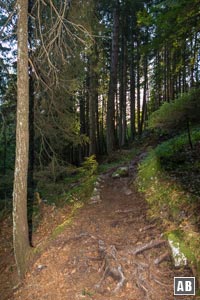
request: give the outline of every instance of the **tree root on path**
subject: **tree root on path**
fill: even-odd
[[[105,278],[109,276],[113,278],[116,281],[118,281],[117,285],[113,292],[113,293],[117,293],[124,285],[126,281],[126,279],[123,273],[122,267],[117,257],[117,252],[116,247],[112,245],[108,247],[106,247],[104,242],[101,240],[99,240],[99,245],[98,249],[101,259],[102,257],[103,262],[100,271],[104,271],[103,275],[100,281],[95,287],[98,289],[100,288]]]
[[[136,262],[135,260],[134,264],[136,265],[136,276],[135,280],[138,287],[143,293],[145,298],[143,298],[149,300],[151,299],[151,295],[152,291],[150,286],[145,279],[143,273],[144,271],[150,273],[148,264]]]
[[[145,244],[138,247],[134,250],[129,251],[130,254],[136,255],[141,253],[145,251],[146,250],[153,249],[151,248],[157,247],[166,243],[166,240],[153,240],[150,242]]]

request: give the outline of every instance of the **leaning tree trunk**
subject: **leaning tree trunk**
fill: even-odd
[[[24,277],[27,267],[30,250],[27,215],[27,184],[28,162],[29,129],[28,119],[29,111],[29,90],[28,67],[28,44],[27,46],[28,36],[27,20],[28,12],[28,0],[17,0],[18,8],[18,25],[17,29],[18,43],[18,55],[17,78],[17,115],[16,138],[16,148],[15,171],[14,181],[13,202],[13,232],[14,250],[15,258],[19,275],[22,279]]]
[[[114,128],[114,121],[115,113],[114,108],[115,98],[117,83],[117,71],[118,61],[119,39],[119,13],[118,8],[114,8],[114,13],[113,28],[112,45],[111,64],[110,75],[110,79],[108,97],[107,108],[106,129],[107,152],[109,154],[113,151],[114,147],[114,135],[115,137]]]

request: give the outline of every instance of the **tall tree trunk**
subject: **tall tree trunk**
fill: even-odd
[[[137,130],[139,135],[140,133],[140,97],[141,99],[140,94],[140,48],[139,50],[140,46],[139,40],[137,40]]]
[[[143,95],[143,99],[142,110],[140,126],[140,133],[142,133],[144,125],[146,113],[147,105],[147,96],[148,80],[148,60],[147,56],[145,56],[144,61],[144,82]]]
[[[123,62],[123,90],[122,107],[122,136],[121,145],[124,146],[126,142],[127,132],[126,133],[127,129],[126,112],[126,101],[127,83],[127,43],[126,38],[124,38],[124,45]]]
[[[14,251],[18,272],[20,277],[23,278],[25,274],[29,257],[30,249],[28,229],[27,210],[27,182],[28,164],[29,142],[29,90],[28,63],[28,0],[17,0],[18,8],[18,25],[17,29],[18,43],[18,56],[17,79],[17,115],[16,138],[16,148],[15,171],[14,180],[13,203],[13,229]]]
[[[119,105],[117,111],[118,118],[119,136],[119,147],[123,146],[122,145],[122,128],[123,120],[122,118],[123,114],[122,110],[123,111],[124,93],[124,34],[122,29],[121,38],[121,43],[120,47],[121,49],[119,65]]]
[[[89,132],[89,92],[90,86],[89,77],[89,73],[88,71],[86,78],[86,82],[85,99],[85,132],[88,137],[90,133]],[[89,154],[89,144],[87,144],[85,148],[85,156],[88,156]]]
[[[94,46],[92,53],[89,59],[89,135],[90,139],[89,154],[90,155],[96,154],[96,105],[98,101],[97,85],[96,76],[97,60],[95,48],[97,46]]]
[[[34,167],[34,162],[35,158],[34,156],[34,152],[35,144],[34,146],[35,138],[34,117],[34,87],[33,70],[31,64],[29,64],[29,159],[28,180],[28,199],[29,197],[32,201],[33,200],[34,190],[34,181],[33,177]],[[31,17],[28,18],[28,35],[29,53],[29,57],[32,57],[33,45],[32,47],[33,33],[33,26],[32,22]],[[29,0],[28,3],[28,10],[29,16],[31,14],[33,6],[33,0]]]
[[[130,114],[131,136],[131,141],[133,141],[135,137],[135,68],[134,57],[134,53],[135,52],[131,53],[131,57],[130,74]],[[134,39],[133,32],[131,38],[131,44],[133,48],[134,46]]]
[[[96,125],[96,153],[100,153],[101,144],[100,137],[100,128],[99,111],[99,99],[98,90],[96,90],[96,95],[95,100],[96,98],[95,109]],[[98,86],[98,80],[97,75],[95,79],[96,83],[97,88]]]
[[[7,128],[6,119],[4,119],[3,130],[3,173],[2,171],[3,175],[6,175],[6,170],[7,154]]]
[[[109,88],[107,106],[106,130],[107,154],[108,153],[109,154],[113,151],[114,147],[115,128],[114,124],[115,114],[115,99],[117,80],[117,71],[118,61],[119,39],[119,13],[118,8],[117,6],[114,10],[113,17],[113,28],[112,41],[111,60],[110,77]]]

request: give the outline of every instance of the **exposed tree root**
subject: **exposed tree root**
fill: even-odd
[[[145,244],[138,247],[134,250],[130,251],[130,254],[136,255],[141,253],[145,251],[146,250],[153,249],[151,248],[157,247],[166,243],[166,241],[164,240],[153,240],[150,242]]]
[[[100,288],[105,278],[109,276],[113,278],[116,281],[118,281],[117,285],[113,292],[116,293],[123,287],[126,281],[126,279],[123,273],[122,267],[117,258],[117,252],[116,247],[112,245],[107,248],[106,249],[105,243],[101,240],[99,240],[99,252],[100,256],[103,260],[103,262],[100,271],[104,271],[103,275],[99,283],[97,285],[96,283],[96,288]]]
[[[145,299],[149,300],[152,298],[150,297],[151,291],[150,286],[148,285],[146,280],[144,280],[142,273],[145,268],[146,270],[146,264],[144,264],[144,266],[138,263],[136,263],[137,267],[136,272],[136,280],[138,288],[139,288],[143,291]]]

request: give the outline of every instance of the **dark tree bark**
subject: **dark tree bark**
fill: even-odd
[[[140,49],[140,43],[138,38],[137,41],[137,129],[139,136],[140,134],[140,107],[141,109],[140,101],[140,97],[141,99],[140,94],[140,52],[139,47]]]
[[[92,53],[89,59],[89,136],[90,140],[89,151],[89,155],[97,154],[96,153],[96,128],[97,124],[96,115],[96,105],[98,102],[98,98],[97,85],[96,76],[97,60],[95,48],[95,45],[94,47]]]
[[[113,28],[112,43],[111,58],[110,77],[109,88],[107,106],[106,130],[107,154],[108,153],[109,154],[113,151],[114,147],[115,128],[114,124],[115,116],[115,106],[114,108],[116,90],[117,80],[117,70],[118,62],[119,40],[119,14],[118,7],[116,7],[115,9],[114,7],[113,20]]]
[[[29,159],[28,180],[28,198],[32,200],[33,200],[34,190],[34,181],[33,177],[34,167],[34,159],[35,161],[34,153],[34,149],[35,145],[34,144],[35,138],[34,117],[34,87],[33,70],[31,64],[29,64]],[[33,26],[32,22],[31,17],[29,17],[28,20],[28,35],[29,53],[29,57],[32,57],[33,45],[32,47],[33,35]],[[28,3],[28,12],[30,16],[33,5],[33,0],[29,0]]]
[[[4,120],[3,129],[3,173],[2,171],[3,175],[6,175],[6,170],[7,154],[7,127],[6,120]]]
[[[17,79],[17,116],[16,139],[16,149],[15,172],[14,180],[13,203],[13,230],[14,250],[15,258],[19,275],[22,279],[24,277],[27,267],[30,251],[28,228],[27,211],[27,186],[28,164],[29,142],[29,88],[28,65],[28,0],[17,0],[18,8],[18,25],[17,29],[18,43],[18,56]]]
[[[144,61],[144,82],[143,95],[143,99],[142,110],[140,126],[140,133],[142,133],[144,125],[146,113],[147,107],[147,96],[148,80],[148,60],[147,56],[145,56]]]
[[[121,44],[120,48],[121,48],[119,68],[119,79],[120,83],[119,94],[119,146],[121,147],[125,145],[126,141],[126,131],[127,127],[126,114],[126,104],[127,80],[127,48],[126,27],[126,20],[124,20],[123,23],[122,27],[121,40]]]
[[[126,142],[127,139],[126,138],[127,125],[126,116],[126,105],[127,105],[126,101],[127,83],[127,46],[126,44],[127,42],[125,37],[123,42],[124,44],[123,49],[124,47],[123,55],[122,60],[123,58],[123,64],[122,75],[123,79],[122,82],[123,88],[122,90],[123,92],[121,96],[121,105],[122,123],[122,133],[121,142],[121,146],[124,146]]]
[[[135,137],[135,102],[135,68],[134,57],[134,53],[132,53],[131,56],[130,77],[130,110],[131,118],[130,122],[131,126],[131,141],[133,141]],[[133,35],[132,33],[132,47],[134,46]]]

